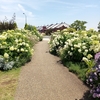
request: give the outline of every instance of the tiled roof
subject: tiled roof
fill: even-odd
[[[38,26],[37,28],[38,30],[42,30],[43,28],[43,26]]]
[[[49,24],[51,25],[47,25],[46,28],[49,29],[49,27],[50,27],[55,24]]]
[[[70,26],[64,22],[60,22],[62,23],[59,23],[47,25],[45,27],[48,29],[60,28],[60,27],[64,26],[68,28]],[[37,28],[38,30],[42,30],[44,26],[38,26]]]
[[[52,29],[56,28],[59,24],[60,23],[56,23],[52,28]]]
[[[48,29],[50,29],[59,28],[63,26],[68,27],[70,26],[64,22],[60,22],[62,23],[57,23],[52,25],[47,28]]]
[[[63,26],[68,27],[69,27],[69,25],[65,23],[61,23],[55,28],[59,28]]]
[[[56,25],[57,24],[53,24],[51,25],[46,29],[50,29]]]

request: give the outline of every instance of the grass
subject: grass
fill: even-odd
[[[16,88],[18,81],[18,75],[19,77],[21,67],[19,68],[14,69],[7,71],[0,71],[0,100],[14,100],[14,96]]]
[[[86,81],[86,72],[88,68],[86,67],[84,63],[80,63],[70,62],[66,62],[65,66],[67,66],[70,72],[71,72],[75,73],[78,77],[80,79],[84,82]]]

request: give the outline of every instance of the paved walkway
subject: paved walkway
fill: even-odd
[[[68,69],[61,64],[59,62],[59,58],[50,54],[49,52],[48,41],[44,39],[44,41],[38,43],[35,47],[35,51],[31,62],[22,67],[21,73],[19,79],[19,83],[16,91],[15,98],[14,100],[89,100],[87,96],[85,95],[88,89],[75,75],[68,71]]]

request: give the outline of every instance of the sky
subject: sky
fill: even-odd
[[[65,22],[70,25],[71,24],[75,21],[78,20],[82,21],[86,21],[87,23],[86,25],[87,29],[93,28],[93,29],[97,30],[98,23],[100,22],[100,0],[0,0],[0,20],[3,21],[7,16],[8,22],[12,17],[15,12],[16,18],[15,22],[16,21],[18,28],[23,28],[25,24],[25,19],[27,19],[27,24],[33,25],[36,26],[40,26],[53,24],[58,23]]]

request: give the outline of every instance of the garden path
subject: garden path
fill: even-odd
[[[24,66],[23,66],[19,77],[18,86],[16,91],[14,100],[89,100],[88,96],[86,95],[88,90],[88,89],[73,73],[69,72],[67,68],[63,66],[60,62],[60,60],[58,57],[54,56],[49,53],[48,39],[44,39],[43,41],[35,45],[35,50],[34,54],[32,58],[32,61],[28,63]]]

